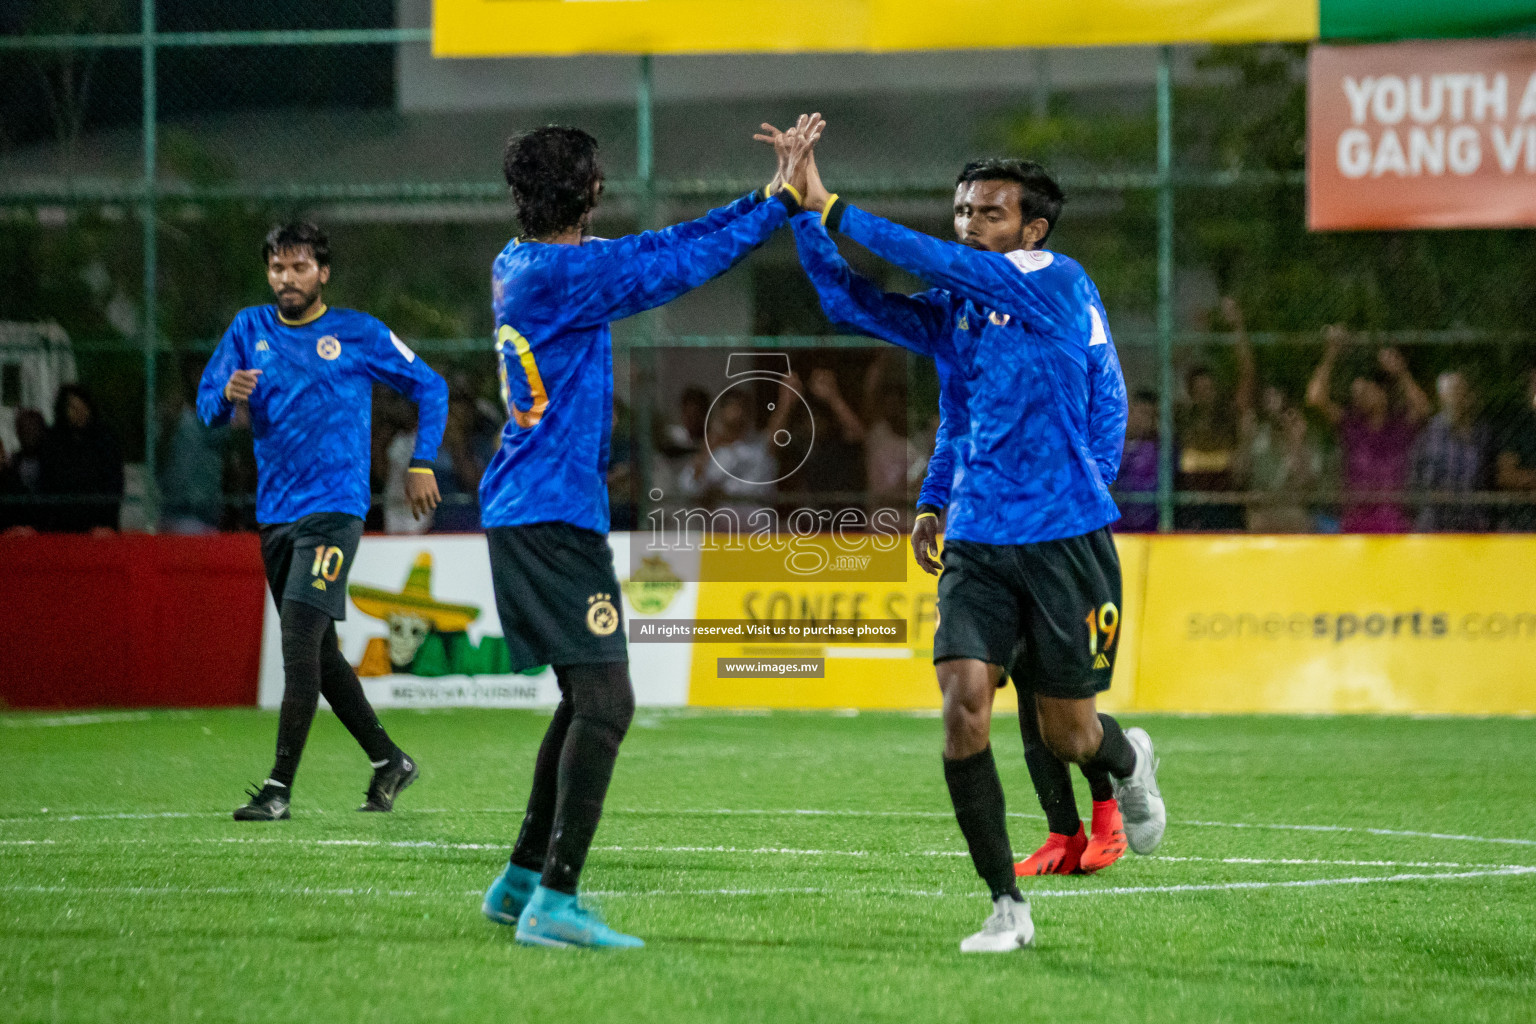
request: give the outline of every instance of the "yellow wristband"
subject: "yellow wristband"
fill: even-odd
[[[914,525],[922,520],[923,518],[930,517],[937,519],[938,517],[937,513],[929,512],[925,512],[917,515],[914,521]]]
[[[434,470],[428,467],[409,467],[407,472],[412,473],[435,475]]]
[[[804,204],[801,196],[797,189],[792,185],[787,182],[781,185],[781,189],[789,192],[799,206]]]
[[[828,218],[833,206],[839,199],[839,195],[834,193],[830,196],[825,205],[821,215],[821,222],[824,227],[827,225]]]

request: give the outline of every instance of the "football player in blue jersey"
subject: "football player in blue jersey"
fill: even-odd
[[[1048,837],[1039,849],[1015,866],[1016,876],[1096,873],[1121,858],[1128,844],[1110,775],[1098,764],[1079,765],[1089,783],[1092,801],[1091,832],[1085,831],[1078,815],[1066,764],[1049,749],[1041,737],[1037,704],[1025,694],[1019,705],[1019,718],[1027,768],[1048,823]],[[956,471],[957,453],[970,428],[966,386],[949,359],[937,357],[940,419],[932,454],[918,497],[911,542],[915,561],[929,575],[939,575],[943,566],[938,559],[940,519],[947,507]],[[1095,455],[1106,483],[1113,483],[1118,471],[1113,440],[1118,428],[1114,402],[1095,402],[1090,409],[1089,432],[1103,450]],[[1007,670],[1011,678],[1028,680],[1027,645],[1016,650]],[[1098,429],[1092,421],[1093,416],[1110,416],[1111,422]]]
[[[486,892],[482,910],[491,920],[516,927],[516,940],[527,944],[619,948],[642,946],[642,940],[616,932],[576,900],[577,886],[634,706],[620,591],[608,542],[609,500],[606,483],[613,401],[611,322],[661,305],[728,271],[798,212],[805,158],[819,131],[819,119],[810,116],[778,142],[779,173],[768,187],[694,221],[609,241],[590,236],[589,223],[604,184],[596,141],[583,130],[551,126],[516,137],[507,146],[503,166],[523,232],[493,262],[492,279],[497,359],[509,421],[480,488],[496,598],[513,670],[551,664],[562,696],[536,758],[526,813],[507,867]]]
[[[1037,164],[1005,160],[973,162],[958,177],[954,208],[957,243],[940,241],[864,212],[825,190],[810,160],[805,212],[793,221],[802,262],[832,320],[934,358],[964,386],[968,427],[958,446],[939,586],[940,622],[933,647],[945,723],[944,770],[956,815],[975,867],[991,891],[993,911],[980,931],[961,942],[963,952],[1006,951],[1029,945],[1035,929],[1017,886],[1001,786],[988,739],[995,692],[1012,665],[1028,744],[1033,727],[1057,761],[1079,764],[1091,778],[1108,775],[1131,850],[1149,854],[1161,840],[1166,819],[1150,737],[1096,711],[1095,696],[1109,686],[1120,635],[1121,580],[1118,558],[1108,527],[1119,515],[1108,491],[1124,441],[1125,389],[1098,290],[1075,260],[1042,248],[1060,213],[1063,193]],[[829,235],[835,230],[935,286],[914,296],[885,293],[853,273]],[[1070,779],[1063,766],[1041,791],[1042,802],[1071,804]]]
[[[326,306],[321,295],[331,273],[327,235],[312,223],[293,223],[274,228],[264,240],[263,257],[277,304],[244,309],[236,315],[205,370],[198,391],[198,415],[210,426],[229,421],[237,403],[248,404],[258,466],[257,516],[265,571],[279,612],[285,681],[274,766],[268,778],[234,814],[235,820],[288,820],[294,777],[321,694],[366,753],[374,770],[361,811],[390,812],[397,794],[418,777],[418,766],[390,739],[369,703],[354,671],[339,649],[334,622],[345,618],[347,579],[370,503],[371,403],[374,382],[384,382],[417,403],[419,416],[416,447],[406,483],[407,498],[418,517],[436,506],[439,492],[431,468],[447,422],[448,391],[444,380],[383,324],[367,314]]]

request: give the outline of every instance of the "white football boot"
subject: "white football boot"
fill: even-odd
[[[1126,738],[1136,751],[1136,762],[1132,776],[1122,780],[1111,776],[1111,781],[1122,817],[1130,849],[1141,856],[1151,854],[1160,844],[1166,828],[1166,808],[1156,780],[1157,763],[1151,739],[1144,729],[1134,727],[1125,730]]]
[[[962,941],[961,952],[1009,952],[1030,946],[1033,942],[1034,930],[1028,903],[1015,901],[1011,896],[1005,895],[994,901],[994,911],[986,920],[982,930]]]

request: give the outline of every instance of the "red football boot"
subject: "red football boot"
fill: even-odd
[[[1094,873],[1114,863],[1127,851],[1127,838],[1117,800],[1112,799],[1093,803],[1091,836],[1080,858],[1080,870],[1085,873]]]
[[[1045,843],[1028,858],[1014,865],[1016,877],[1056,874],[1065,875],[1079,873],[1079,861],[1089,842],[1081,824],[1076,834],[1069,836],[1052,832]]]

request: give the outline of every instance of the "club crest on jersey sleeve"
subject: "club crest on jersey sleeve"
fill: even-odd
[[[1006,258],[1021,272],[1026,274],[1044,269],[1052,265],[1054,261],[1054,255],[1051,251],[1039,250],[1017,250],[1006,254]]]

